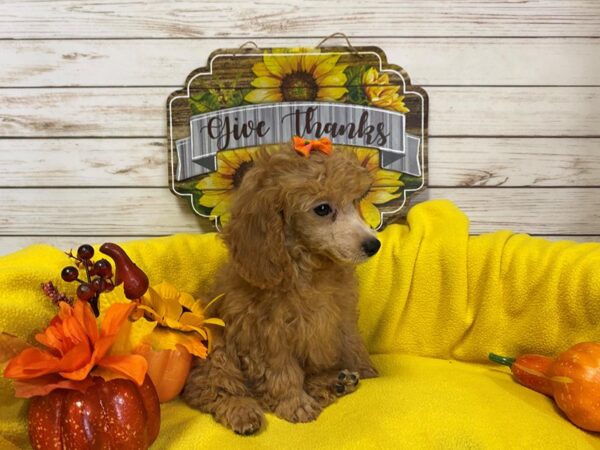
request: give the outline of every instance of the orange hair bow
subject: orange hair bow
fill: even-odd
[[[305,157],[309,157],[311,151],[320,151],[328,155],[332,153],[332,143],[330,139],[326,137],[324,137],[318,140],[310,140],[302,138],[299,136],[293,136],[293,143],[294,149]]]

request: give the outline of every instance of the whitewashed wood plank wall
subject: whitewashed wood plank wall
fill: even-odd
[[[200,230],[203,222],[191,214],[184,202],[171,195],[167,189],[165,99],[172,90],[180,87],[189,71],[206,63],[208,55],[216,48],[235,47],[250,39],[262,46],[310,46],[337,30],[346,33],[355,45],[378,45],[386,51],[390,61],[408,69],[414,83],[425,86],[430,95],[430,190],[419,198],[451,198],[472,218],[472,230],[476,233],[508,228],[553,239],[600,240],[600,2],[595,0],[381,0],[377,2],[295,0],[279,4],[269,1],[60,1],[0,0],[0,255],[39,241],[67,248],[84,241],[121,240]],[[92,220],[82,219],[81,205],[90,205]]]

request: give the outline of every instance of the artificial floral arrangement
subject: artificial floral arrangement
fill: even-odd
[[[534,354],[521,355],[517,358],[511,358],[489,353],[489,359],[494,362],[509,366],[514,376],[519,383],[538,392],[554,398],[557,405],[572,423],[588,431],[600,432],[600,343],[594,342],[583,342],[575,345],[555,358]]]
[[[203,307],[201,301],[165,282],[151,288],[147,276],[117,244],[107,243],[100,247],[100,251],[114,260],[115,270],[107,258],[93,262],[94,248],[86,244],[79,247],[76,255],[66,253],[76,264],[62,269],[61,276],[65,282],[78,282],[75,299],[59,292],[51,282],[41,284],[43,291],[60,309],[46,329],[35,335],[35,340],[44,347],[32,346],[4,333],[0,337],[0,363],[8,360],[3,376],[12,379],[16,397],[31,399],[28,412],[29,434],[32,447],[37,450],[56,449],[120,448],[129,450],[146,449],[155,441],[160,429],[160,402],[169,401],[179,394],[191,367],[192,354],[205,359],[211,342],[209,325],[224,326],[218,318],[205,318],[204,312],[213,302]]]

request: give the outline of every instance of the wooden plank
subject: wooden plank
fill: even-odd
[[[432,138],[429,142],[429,185],[434,186],[494,186],[517,187],[533,186],[537,187],[552,186],[600,186],[600,139],[572,138],[557,139],[545,138]]]
[[[85,138],[83,139],[0,139],[0,171],[3,175],[0,179],[0,187],[117,186],[143,187],[154,186],[168,186],[168,156],[166,139],[95,139]]]
[[[350,35],[375,36],[598,36],[600,32],[600,8],[596,0],[553,0],[521,1],[501,0],[492,2],[488,0],[455,1],[431,0],[425,2],[417,0],[381,0],[376,3],[354,0],[345,2],[342,9],[337,1],[295,0],[279,3],[265,0],[224,2],[213,0],[203,1],[201,5],[196,1],[166,2],[162,0],[139,0],[102,2],[87,0],[43,1],[28,0],[6,0],[0,4],[0,38],[22,38],[177,37],[276,36],[325,36],[341,30]],[[314,25],[318,16],[318,26]]]
[[[62,250],[67,251],[70,249],[75,249],[80,245],[84,243],[97,244],[109,241],[120,243],[143,239],[149,239],[152,237],[146,236],[0,236],[0,256],[15,252],[31,245],[41,244],[51,245]],[[600,235],[593,236],[583,235],[543,235],[542,238],[552,241],[568,240],[578,242],[600,242]]]
[[[554,186],[600,186],[600,138],[442,138],[430,138],[429,145],[429,184],[434,187],[471,186],[537,187]],[[76,139],[44,138],[40,139],[0,139],[0,187],[57,187],[61,186],[112,187],[155,187],[168,185],[167,141],[163,139],[134,138],[130,139]]]
[[[356,38],[351,41],[357,46],[376,44],[385,50],[389,61],[403,66],[411,75],[413,83],[422,85],[600,85],[600,42],[596,39],[555,38],[551,39],[445,38],[406,38],[388,39]],[[3,56],[3,69],[0,73],[0,87],[59,86],[176,86],[183,83],[187,74],[197,67],[206,64],[209,54],[218,47],[238,47],[242,39],[213,40],[209,39],[172,39],[151,41],[136,39],[132,40],[69,40],[27,41],[12,40],[0,41],[0,52]],[[315,45],[315,39],[254,39],[260,47],[286,47]]]
[[[29,189],[0,189],[0,235],[154,235],[169,234],[179,232],[193,232],[206,228],[207,222],[191,212],[184,200],[175,198],[166,188],[134,188],[44,189],[33,188]],[[414,200],[447,198],[455,202],[471,219],[473,234],[508,228],[516,231],[537,234],[600,234],[600,188],[481,188],[477,189],[445,188],[431,188]]]
[[[428,87],[430,102],[430,136],[597,136],[600,128],[600,87]],[[130,88],[80,88],[0,89],[0,137],[10,137],[95,136],[99,137],[122,136],[135,137],[166,136],[166,99],[172,88]]]

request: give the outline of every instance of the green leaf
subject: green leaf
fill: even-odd
[[[362,77],[364,73],[369,67],[362,65],[359,65],[346,67],[345,73],[347,80],[346,86],[348,90],[347,100],[353,104],[364,105],[368,105],[368,99],[364,91],[362,84]]]
[[[346,86],[358,86],[362,85],[362,78],[363,74],[369,67],[362,65],[356,65],[354,66],[348,66],[344,72],[347,78]]]
[[[189,101],[191,109],[193,115],[204,113],[211,111],[218,110],[220,107],[217,97],[208,91],[203,92],[190,97]]]

